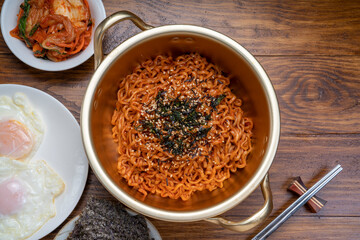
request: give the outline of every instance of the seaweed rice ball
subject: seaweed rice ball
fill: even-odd
[[[144,216],[140,215],[131,216],[125,209],[121,203],[102,199],[91,198],[82,212],[79,219],[76,221],[74,229],[67,239],[72,240],[93,240],[97,239],[110,240],[119,239],[124,240],[131,239],[146,240],[150,239],[149,232]]]

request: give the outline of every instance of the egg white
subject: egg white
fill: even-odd
[[[31,151],[27,156],[20,160],[25,161],[29,161],[34,155],[37,151],[42,141],[45,127],[43,123],[39,114],[35,111],[33,109],[29,101],[26,96],[22,93],[15,93],[11,99],[9,96],[0,96],[0,121],[15,120],[23,124],[30,132],[32,136],[34,143],[33,147]],[[2,157],[7,157],[6,155]]]
[[[56,215],[56,209],[54,201],[56,196],[60,195],[65,190],[65,185],[61,177],[42,160],[33,160],[30,162],[26,163],[4,157],[0,157],[0,183],[12,178],[22,183],[26,190],[24,194],[25,200],[20,209],[9,215],[0,215],[0,239],[15,240],[28,238],[38,230],[50,219]]]

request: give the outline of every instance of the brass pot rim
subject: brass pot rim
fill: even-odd
[[[189,25],[166,25],[153,28],[139,33],[129,38],[118,46],[104,59],[96,70],[91,79],[85,94],[81,110],[81,129],[84,147],[91,167],[96,176],[106,189],[116,198],[132,209],[144,215],[154,218],[167,221],[180,222],[194,221],[203,220],[223,213],[229,210],[238,204],[246,198],[258,187],[270,168],[276,153],[280,136],[280,114],[279,107],[275,91],[270,80],[265,71],[254,57],[243,47],[238,43],[229,37],[213,30],[199,26]],[[254,175],[251,179],[242,189],[232,196],[224,201],[214,206],[205,209],[193,211],[171,211],[155,208],[147,205],[135,199],[119,188],[110,178],[97,159],[97,155],[95,151],[91,137],[90,118],[91,120],[91,109],[98,84],[101,82],[102,77],[115,61],[129,48],[149,38],[164,34],[179,33],[179,32],[206,36],[225,44],[247,61],[257,75],[266,94],[270,115],[270,131],[267,150],[264,155],[262,162]]]

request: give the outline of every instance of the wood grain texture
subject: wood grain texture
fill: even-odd
[[[360,57],[356,56],[350,57],[346,56],[318,57],[309,57],[305,56],[299,57],[292,57],[285,56],[281,57],[256,57],[267,72],[274,85],[280,105],[282,124],[281,130],[283,134],[339,134],[345,133],[356,134],[360,133]]]
[[[239,42],[253,54],[258,55],[292,55],[296,54],[347,55],[360,55],[360,22],[358,18],[360,14],[360,9],[356,1],[327,0],[315,1],[307,0],[297,1],[293,0],[287,1],[278,0],[270,1],[219,1],[215,0],[203,1],[143,1],[139,0],[135,1],[104,1],[107,7],[107,13],[110,14],[120,10],[129,10],[140,16],[144,21],[155,26],[170,24],[192,24],[210,28],[225,34]],[[125,23],[125,32],[124,37],[133,33]]]
[[[316,195],[328,201],[325,207],[316,214],[310,212],[306,207],[302,208],[272,235],[268,239],[359,239],[360,233],[360,176],[360,77],[360,2],[348,0],[290,1],[275,0],[271,1],[201,0],[193,1],[135,0],[131,1],[103,0],[108,15],[120,10],[129,10],[143,18],[147,23],[157,26],[168,24],[192,24],[210,28],[225,34],[234,39],[254,54],[269,75],[277,94],[281,113],[281,138],[276,156],[269,173],[274,200],[274,210],[265,224],[253,230],[243,233],[235,233],[204,221],[185,223],[173,223],[150,219],[165,240],[170,239],[249,239],[279,214],[297,198],[294,194],[286,190],[293,177],[300,175],[309,188],[339,162],[345,169],[321,191]],[[66,106],[79,122],[82,101],[86,88],[94,72],[92,58],[76,68],[62,72],[51,73],[30,68],[15,57],[10,51],[1,36],[0,41],[0,83],[21,84],[37,88],[53,96]],[[261,192],[259,188],[240,204],[222,215],[232,220],[244,219],[261,207],[263,201]],[[113,199],[90,170],[85,190],[78,204],[67,220],[80,213],[90,196]],[[124,22],[112,28],[113,36],[108,35],[108,42],[120,43],[140,31],[129,22]],[[52,239],[65,222],[43,239]]]
[[[283,240],[296,239],[336,239],[340,240],[347,239],[358,239],[359,233],[359,222],[358,218],[328,217],[329,218],[315,217],[298,217],[294,216],[287,221],[284,225],[271,235],[268,239],[279,239]],[[168,232],[162,235],[163,239],[207,239],[211,240],[222,239],[250,239],[257,234],[255,233],[236,233],[216,227],[206,222],[198,222],[194,223],[184,223],[178,228],[174,228],[173,232]],[[172,228],[170,224],[166,223],[157,224],[156,220],[155,224],[159,230]],[[199,228],[206,229],[206,231],[198,231]],[[338,225],[339,223],[344,223],[344,227]]]

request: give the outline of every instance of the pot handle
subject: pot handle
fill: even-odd
[[[103,50],[102,43],[104,36],[105,32],[112,26],[117,23],[121,21],[127,20],[131,20],[137,27],[144,31],[153,28],[153,26],[147,24],[134,14],[128,11],[120,11],[111,15],[102,21],[98,26],[95,31],[94,36],[94,50],[95,70],[96,70],[104,58],[103,54]]]
[[[273,202],[271,190],[269,180],[268,174],[266,174],[260,185],[265,202],[263,206],[260,210],[250,217],[242,221],[236,222],[227,220],[221,217],[214,217],[206,219],[205,220],[212,223],[217,224],[225,228],[235,231],[239,232],[243,232],[251,229],[257,226],[265,221],[270,214],[273,208]]]

